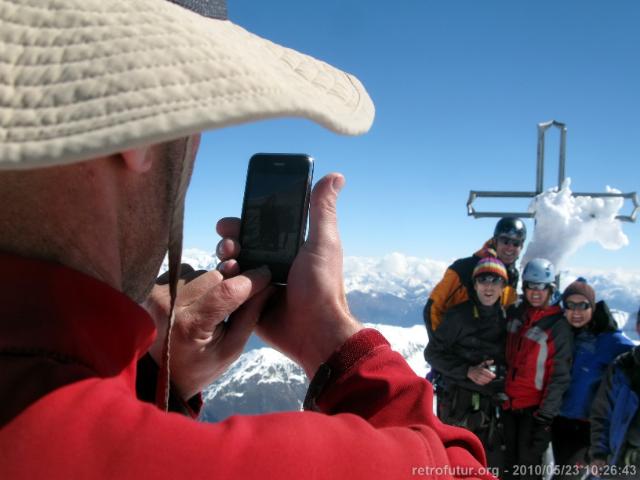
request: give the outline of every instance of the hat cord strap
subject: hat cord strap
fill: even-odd
[[[162,361],[158,374],[156,389],[156,407],[168,412],[170,389],[170,349],[171,335],[175,317],[175,307],[177,296],[178,283],[180,279],[182,246],[183,246],[183,226],[186,192],[190,177],[190,168],[187,167],[188,159],[192,158],[192,152],[195,147],[195,143],[191,137],[184,142],[184,152],[182,164],[180,168],[180,179],[178,188],[176,192],[170,227],[168,243],[169,283],[170,295],[170,307],[162,352]]]

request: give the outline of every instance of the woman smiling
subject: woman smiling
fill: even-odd
[[[556,478],[577,478],[580,469],[574,467],[587,464],[586,453],[590,444],[590,427],[589,416],[592,403],[601,380],[607,368],[618,355],[633,348],[633,342],[620,331],[605,301],[595,302],[596,295],[594,290],[582,277],[567,287],[562,296],[565,315],[574,332],[574,357],[569,388],[564,396],[560,414],[554,421],[552,429],[552,440],[555,464],[559,466],[558,471],[568,475],[557,475]]]
[[[547,449],[551,437],[550,426],[555,416],[559,413],[563,395],[569,384],[572,352],[572,333],[560,307],[551,303],[554,290],[555,270],[552,264],[546,259],[537,258],[530,261],[523,270],[523,301],[507,311],[507,338],[506,357],[508,366],[505,390],[509,398],[505,405],[504,420],[507,470],[503,478],[537,479],[542,477],[545,472],[541,469],[543,452]]]

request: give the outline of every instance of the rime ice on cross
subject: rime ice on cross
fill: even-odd
[[[559,165],[557,190],[560,190],[565,180],[566,144],[566,135],[567,129],[565,124],[553,120],[538,124],[537,162],[536,173],[536,191],[529,192],[507,191],[483,191],[471,190],[467,203],[468,215],[477,218],[513,216],[524,218],[535,218],[535,212],[478,212],[473,207],[474,201],[478,198],[534,198],[543,192],[543,186],[545,155],[545,133],[551,127],[557,127],[560,131]],[[616,215],[617,220],[628,222],[635,222],[640,208],[637,192],[625,193],[610,192],[604,193],[592,193],[572,192],[572,195],[577,197],[604,198],[616,197],[631,200],[634,207],[630,215]]]
[[[534,218],[536,223],[533,239],[523,257],[522,263],[526,264],[528,260],[537,256],[542,256],[552,262],[559,271],[566,258],[587,242],[593,240],[598,241],[604,248],[615,249],[626,245],[628,241],[621,229],[606,229],[608,233],[604,236],[593,235],[602,223],[617,221],[635,222],[640,208],[637,192],[623,193],[610,189],[605,193],[591,193],[573,192],[569,189],[570,179],[565,177],[566,147],[566,124],[553,120],[538,124],[536,183],[535,191],[470,191],[467,203],[468,215],[477,218],[513,216],[524,218]],[[558,186],[543,193],[543,184],[545,161],[545,134],[550,127],[557,127],[560,131]],[[496,211],[478,212],[473,207],[474,200],[481,198],[533,198],[529,210],[525,212],[504,212]],[[618,211],[623,206],[625,199],[630,199],[634,207],[630,215],[619,215]],[[595,199],[602,199],[605,207],[593,210],[591,218],[583,218],[588,212],[589,205],[596,205]],[[561,212],[554,211],[562,208],[562,204],[570,207],[567,214],[573,214],[573,218],[564,218]],[[598,218],[594,210],[598,210],[602,218]],[[558,218],[555,224],[553,217],[555,213]],[[538,233],[538,227],[543,227],[543,231]]]

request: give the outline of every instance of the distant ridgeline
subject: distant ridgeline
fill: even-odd
[[[345,279],[348,300],[352,313],[361,321],[376,325],[419,375],[424,375],[428,369],[422,354],[427,338],[422,318],[422,309],[432,288],[442,276],[447,263],[394,253],[378,259],[357,257],[345,258]],[[201,417],[203,421],[220,421],[235,413],[246,414],[300,410],[307,386],[306,378],[302,370],[279,353],[267,348],[253,336],[244,355],[217,381],[204,392],[205,404]],[[631,339],[636,340],[635,327],[635,313],[640,305],[640,272],[598,272],[579,270],[569,270],[562,273],[562,288],[579,276],[586,277],[594,287],[599,298],[608,302],[617,320]],[[215,267],[215,256],[191,249],[185,259],[196,269],[209,269]],[[627,323],[630,313],[634,320]]]

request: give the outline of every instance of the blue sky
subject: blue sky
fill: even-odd
[[[537,123],[554,119],[568,124],[567,169],[574,191],[604,191],[606,184],[627,192],[640,190],[640,64],[637,51],[640,44],[640,3],[632,1],[464,1],[400,0],[393,2],[354,0],[297,1],[289,0],[268,1],[229,0],[229,19],[256,34],[321,59],[360,77],[376,104],[376,120],[370,132],[362,137],[340,137],[306,120],[280,119],[205,133],[187,203],[185,246],[213,250],[218,239],[213,228],[218,217],[240,214],[247,160],[255,152],[305,152],[316,158],[316,178],[330,171],[341,171],[348,180],[339,203],[340,226],[346,255],[379,256],[394,252],[446,261],[472,253],[490,236],[496,220],[467,217],[465,204],[470,190],[534,190]],[[640,269],[640,225],[624,224],[631,245],[614,253],[597,246],[583,248],[569,263],[578,267]],[[547,135],[547,170],[545,188],[556,184],[558,133],[555,129]],[[526,209],[527,201],[477,204],[478,208]],[[632,210],[628,202],[622,211]]]

